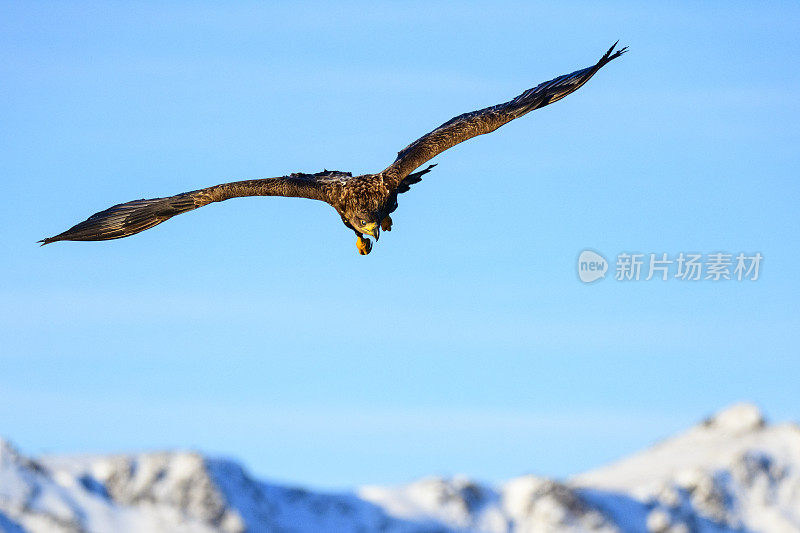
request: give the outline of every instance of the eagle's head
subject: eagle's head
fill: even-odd
[[[367,211],[356,211],[348,217],[348,221],[356,230],[364,234],[373,236],[377,243],[380,233],[380,224],[381,222],[377,211],[373,212]]]
[[[380,234],[382,217],[380,216],[387,191],[380,177],[375,175],[364,175],[349,179],[345,185],[342,192],[343,200],[341,214],[343,219],[358,232],[365,235],[371,236],[377,241]]]

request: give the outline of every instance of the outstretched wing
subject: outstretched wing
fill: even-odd
[[[338,183],[348,178],[351,174],[334,171],[326,171],[314,174],[304,174],[300,173],[281,177],[231,182],[168,197],[151,199],[142,199],[116,205],[95,214],[61,234],[39,241],[43,245],[62,240],[83,241],[109,240],[126,237],[148,229],[161,223],[176,215],[213,203],[237,197],[256,196],[272,196],[299,197],[325,201],[329,201],[330,190]]]
[[[512,120],[522,116],[535,109],[545,106],[558,100],[575,91],[588,81],[600,68],[627,51],[627,46],[614,52],[616,42],[595,65],[551,80],[526,91],[511,101],[455,117],[412,143],[399,153],[394,163],[384,171],[387,180],[395,182],[390,185],[397,187],[402,183],[404,178],[421,165],[447,149],[478,135],[489,133]]]

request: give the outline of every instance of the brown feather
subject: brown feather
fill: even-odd
[[[595,65],[551,80],[526,91],[508,102],[457,116],[415,141],[399,152],[395,162],[383,171],[392,187],[398,187],[411,172],[437,155],[450,148],[473,137],[495,131],[499,127],[536,109],[550,104],[575,91],[588,81],[601,67],[626,52],[627,48],[614,51],[616,42]]]

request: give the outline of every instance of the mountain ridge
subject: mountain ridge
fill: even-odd
[[[713,532],[800,532],[800,426],[793,424],[767,424],[761,412],[750,404],[737,404],[720,412],[688,430],[620,460],[562,481],[531,475],[521,476],[496,485],[481,484],[464,476],[425,478],[400,486],[365,486],[351,492],[321,492],[257,480],[235,461],[207,457],[197,452],[155,452],[134,454],[26,457],[0,438],[0,532],[141,532],[232,533],[285,531],[308,532],[386,531],[391,533],[476,531],[489,533],[512,532],[641,532],[666,533]]]

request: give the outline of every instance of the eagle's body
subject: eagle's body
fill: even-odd
[[[538,85],[508,102],[455,117],[403,149],[391,165],[379,173],[354,176],[347,172],[325,171],[313,174],[298,173],[280,177],[226,183],[165,198],[143,199],[116,205],[95,215],[60,234],[40,241],[44,244],[62,240],[105,240],[126,237],[150,228],[176,215],[211,203],[244,196],[273,196],[302,197],[326,202],[336,209],[345,225],[356,233],[359,252],[365,256],[372,248],[371,242],[362,236],[366,234],[378,239],[381,229],[387,231],[392,228],[390,215],[397,207],[397,196],[405,192],[435,165],[418,172],[412,172],[440,153],[457,144],[478,135],[489,133],[512,120],[560,99],[579,88],[603,66],[625,52],[626,47],[614,52],[615,43],[597,64]]]

